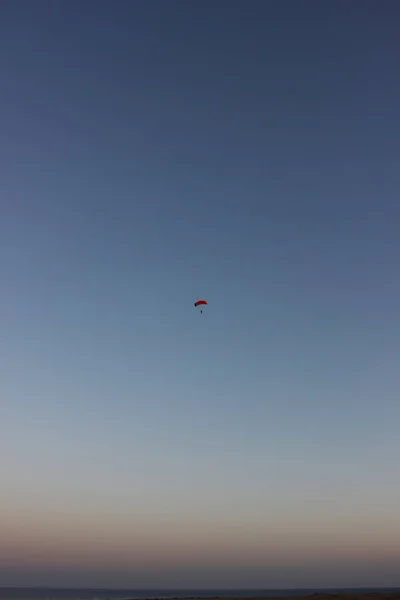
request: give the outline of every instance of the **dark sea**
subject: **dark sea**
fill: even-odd
[[[239,598],[274,597],[303,596],[320,592],[329,593],[352,592],[383,592],[400,591],[400,588],[334,588],[326,589],[321,588],[305,589],[253,589],[249,590],[243,589],[207,589],[203,590],[197,589],[119,589],[57,588],[0,587],[0,600],[131,600],[168,600],[186,598],[196,599],[225,598],[232,597]]]

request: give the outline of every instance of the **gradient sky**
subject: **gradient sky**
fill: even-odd
[[[86,0],[2,0],[0,7],[0,398],[0,575],[3,585],[266,587],[366,585],[399,585],[400,543],[400,368],[400,77],[399,4],[397,0],[202,0]],[[197,314],[192,303],[203,295],[210,303],[205,315]]]

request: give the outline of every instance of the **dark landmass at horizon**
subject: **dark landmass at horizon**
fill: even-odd
[[[218,600],[223,598],[223,600],[244,600],[248,599],[255,600],[299,600],[300,596],[304,600],[331,600],[335,599],[346,600],[400,600],[400,588],[396,591],[362,592],[350,592],[346,591],[301,593],[301,590],[297,595],[295,592],[290,596],[265,596],[253,595],[249,592],[248,596],[217,596],[207,597],[207,600]],[[204,596],[177,597],[169,598],[169,600],[204,600]],[[157,598],[153,597],[146,600],[166,600],[163,598]],[[131,598],[127,600],[138,600],[135,598]]]

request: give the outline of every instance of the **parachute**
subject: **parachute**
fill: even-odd
[[[195,302],[194,306],[196,307],[200,305],[206,305],[209,303],[205,300],[199,300]]]
[[[197,300],[194,304],[194,305],[196,308],[200,306],[201,307],[205,305],[208,305],[208,302],[205,300]],[[201,308],[200,312],[202,315],[203,311],[202,308]]]

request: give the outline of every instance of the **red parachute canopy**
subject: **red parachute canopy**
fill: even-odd
[[[208,302],[205,300],[197,300],[199,301],[195,302],[194,306],[196,307],[202,305],[208,305]]]

